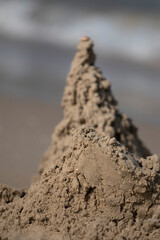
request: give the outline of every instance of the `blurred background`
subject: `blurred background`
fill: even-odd
[[[84,0],[78,1],[68,0],[64,1],[60,0],[0,0],[0,182],[19,188],[29,186],[32,176],[37,170],[41,157],[49,145],[54,126],[62,119],[62,111],[60,107],[60,103],[67,75],[80,38],[84,35],[88,35],[94,40],[97,59],[96,64],[102,69],[104,76],[111,81],[113,92],[119,102],[120,110],[128,115],[138,127],[140,136],[153,153],[160,154],[160,38],[160,0],[154,0]]]

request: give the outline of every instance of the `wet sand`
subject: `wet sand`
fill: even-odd
[[[53,129],[62,117],[62,111],[60,107],[56,104],[50,102],[43,103],[45,102],[27,100],[12,98],[0,97],[0,167],[0,182],[19,188],[28,186],[30,185],[32,176],[36,173],[42,156],[45,151],[49,145]],[[134,122],[139,129],[139,134],[141,138],[146,144],[150,150],[154,153],[160,154],[159,142],[160,130],[160,125],[155,126],[138,120],[134,118]]]

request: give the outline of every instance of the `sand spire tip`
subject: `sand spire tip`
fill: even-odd
[[[81,41],[89,41],[90,39],[91,38],[87,36],[83,36],[80,40]]]

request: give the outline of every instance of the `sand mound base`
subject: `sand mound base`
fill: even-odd
[[[46,235],[46,239],[151,239],[158,238],[160,232],[158,228],[160,227],[159,189],[160,169],[159,158],[155,155],[147,159],[141,159],[137,162],[124,146],[112,138],[97,134],[93,128],[89,127],[83,127],[72,132],[73,133],[70,150],[62,158],[51,164],[44,172],[39,182],[31,186],[27,194],[14,200],[9,204],[1,207],[1,213],[3,221],[0,225],[1,232],[11,236],[19,231],[21,233],[32,230],[38,226],[42,226],[40,233]],[[31,235],[34,240],[34,234],[38,234],[33,232]]]

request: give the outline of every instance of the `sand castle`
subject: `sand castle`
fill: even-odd
[[[7,186],[1,185],[0,190],[0,239],[33,239],[74,240],[81,239],[85,240],[120,239],[160,239],[160,160],[157,155],[150,156],[150,151],[146,148],[138,137],[137,130],[130,119],[125,114],[121,114],[118,108],[117,102],[112,93],[110,82],[104,78],[100,69],[95,66],[95,55],[93,51],[93,43],[91,39],[87,37],[83,37],[80,42],[67,79],[67,84],[64,93],[62,104],[64,111],[64,118],[57,126],[54,131],[52,138],[52,143],[42,159],[39,169],[39,173],[40,179],[26,190],[15,190]]]

